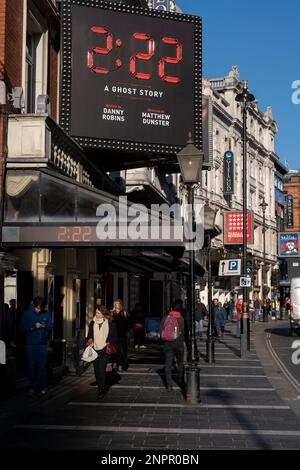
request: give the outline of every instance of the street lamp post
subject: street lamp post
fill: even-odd
[[[250,94],[248,90],[248,81],[244,79],[242,92],[236,96],[236,101],[242,103],[243,109],[243,131],[242,135],[243,147],[243,242],[242,265],[242,272],[244,277],[247,277],[247,203],[247,109],[251,102],[255,101],[254,95]],[[248,355],[248,344],[250,344],[250,331],[248,323],[248,316],[249,292],[247,287],[243,287],[243,311],[241,321],[241,359],[247,359]]]
[[[208,257],[207,261],[208,265],[208,327],[206,345],[206,356],[207,362],[211,364],[211,363],[215,362],[215,355],[214,332],[214,328],[212,316],[212,288],[213,290],[212,281],[212,248],[211,244],[212,234],[215,227],[215,223],[216,213],[213,209],[209,207],[208,200],[204,206],[205,222],[205,232],[207,236],[207,253]]]
[[[185,368],[187,380],[186,400],[188,404],[193,405],[200,403],[200,374],[198,362],[198,355],[195,331],[195,289],[194,266],[194,251],[193,246],[190,246],[189,253],[189,300],[188,304],[189,318],[189,342],[187,363]],[[190,133],[189,139],[185,148],[176,155],[180,166],[181,175],[188,192],[188,203],[191,210],[192,218],[191,222],[192,234],[195,234],[194,198],[194,186],[201,181],[201,174],[203,162],[203,153],[198,150],[194,145]]]
[[[268,205],[265,200],[265,198],[264,197],[260,205],[261,209],[262,207],[263,217],[263,261],[262,274],[263,294],[263,321],[266,321],[266,308],[265,304],[266,298],[265,300],[266,284],[266,234],[265,236],[266,230],[266,226],[265,215]]]

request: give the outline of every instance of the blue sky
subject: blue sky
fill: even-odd
[[[233,65],[238,65],[241,75],[241,79],[248,79],[250,89],[258,100],[260,109],[264,110],[268,106],[272,106],[274,117],[280,129],[276,139],[276,150],[282,162],[289,161],[289,169],[300,169],[300,105],[292,104],[292,83],[296,80],[300,80],[300,0],[287,0],[283,3],[275,0],[255,0],[242,2],[238,0],[213,0],[204,2],[193,0],[177,0],[179,7],[186,13],[202,16],[203,22],[203,55],[204,67],[203,76],[208,77],[226,76]]]

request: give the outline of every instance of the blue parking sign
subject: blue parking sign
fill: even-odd
[[[232,260],[234,261],[229,261],[228,266],[228,270],[232,272],[234,271],[238,271],[239,267],[239,264],[237,260]]]

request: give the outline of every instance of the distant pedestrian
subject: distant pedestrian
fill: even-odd
[[[183,305],[183,301],[179,298],[175,300],[175,301],[172,309],[180,313],[184,321],[184,336],[185,352],[185,356],[187,355],[187,351],[189,347],[190,335],[190,321],[188,313],[186,309]]]
[[[267,322],[269,320],[269,316],[271,312],[271,303],[270,299],[266,298],[263,301],[262,312],[263,310],[263,322]]]
[[[206,307],[204,303],[202,303],[200,298],[198,298],[196,303],[195,312],[195,330],[196,336],[197,336],[201,337],[203,332],[204,326],[204,319],[208,317],[208,312]]]
[[[225,309],[226,313],[226,321],[229,321],[229,300],[228,302],[227,298],[223,304],[223,308]]]
[[[173,389],[172,384],[172,368],[175,357],[176,358],[178,374],[179,386],[184,387],[183,365],[184,361],[184,336],[185,324],[180,311],[174,309],[177,307],[175,306],[163,319],[160,326],[160,335],[164,345],[165,361],[165,374],[167,389],[170,393]]]
[[[116,348],[118,340],[116,326],[112,321],[113,319],[108,310],[102,305],[97,308],[93,319],[90,323],[87,339],[87,346],[93,347],[98,354],[98,358],[93,363],[95,376],[98,388],[98,398],[101,399],[104,397],[105,393],[106,369],[110,357],[107,351],[107,344],[113,345]]]
[[[39,392],[42,395],[46,395],[47,391],[46,386],[46,370],[48,346],[48,334],[53,327],[53,322],[50,313],[45,310],[45,303],[43,297],[36,297],[28,308],[22,315],[20,327],[21,331],[25,334],[28,373],[29,387],[30,385],[29,393]]]
[[[239,338],[240,338],[241,330],[241,321],[243,309],[243,299],[239,299],[236,306],[236,337]]]
[[[118,299],[114,301],[114,307],[112,311],[113,321],[116,325],[117,333],[118,337],[117,352],[118,350],[117,359],[117,367],[119,371],[123,370],[123,371],[127,370],[128,366],[128,336],[131,326],[131,321],[129,316],[127,312],[123,309],[123,305],[122,300]]]
[[[277,297],[276,296],[275,302],[276,318],[276,319],[280,319],[280,299]]]
[[[285,302],[285,306],[286,318],[289,319],[290,317],[291,304],[291,300],[290,297],[286,297]]]
[[[261,316],[261,302],[258,296],[254,301],[254,317],[255,321],[259,321]]]
[[[255,309],[253,301],[250,301],[249,304],[249,318],[251,322],[254,322],[255,320]]]
[[[143,308],[141,304],[137,303],[134,307],[130,314],[130,319],[131,319],[134,338],[134,348],[137,349],[144,349],[146,348],[144,344],[145,333],[144,328],[144,313]]]
[[[213,312],[214,324],[215,334],[217,337],[221,337],[223,335],[226,315],[226,310],[222,307],[222,303],[218,301],[216,305],[214,305]]]

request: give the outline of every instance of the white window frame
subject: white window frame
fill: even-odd
[[[27,53],[27,33],[33,36],[35,43],[35,71],[34,84],[35,106],[31,111],[35,112],[36,108],[36,100],[37,96],[43,94],[43,95],[47,94],[48,62],[48,33],[47,26],[41,15],[36,8],[32,9],[32,5],[28,0],[24,0],[23,27],[23,57],[22,84],[24,92],[25,104],[25,112],[28,112],[27,93],[27,89],[28,85],[27,80],[27,75],[26,71],[28,58]]]

